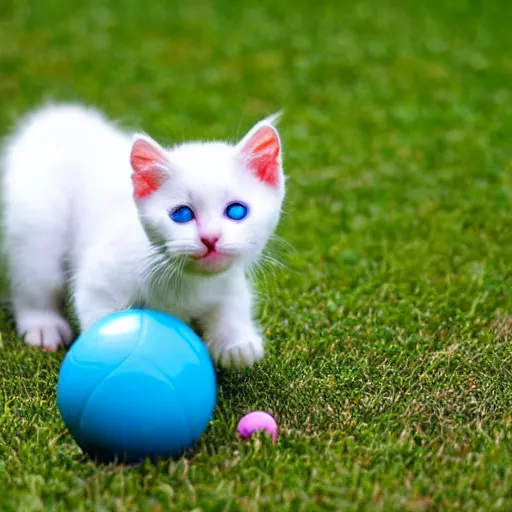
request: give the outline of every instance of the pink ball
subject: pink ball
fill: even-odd
[[[248,439],[255,433],[262,430],[272,437],[273,443],[276,442],[278,435],[278,427],[274,418],[268,413],[261,411],[255,411],[245,415],[238,424],[237,429],[240,436],[245,439]]]

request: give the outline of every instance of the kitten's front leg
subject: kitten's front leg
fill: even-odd
[[[137,273],[131,268],[123,268],[123,265],[115,264],[115,259],[107,258],[101,253],[91,254],[76,276],[73,296],[76,315],[82,332],[88,329],[99,320],[107,315],[129,308],[136,294],[136,279]],[[103,252],[108,255],[108,250]]]
[[[125,309],[129,306],[127,298],[124,298],[114,293],[110,290],[105,289],[101,286],[95,286],[90,284],[83,283],[82,287],[77,285],[74,296],[74,304],[80,327],[81,332],[88,330],[95,322],[108,315]]]
[[[235,293],[231,294],[211,312],[200,319],[204,337],[213,360],[226,368],[238,368],[251,367],[263,358],[264,352],[264,341],[252,317],[252,298],[246,282]]]

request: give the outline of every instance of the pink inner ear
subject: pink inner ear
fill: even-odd
[[[279,179],[279,165],[280,143],[276,132],[271,126],[263,126],[254,133],[244,147],[243,152],[248,156],[247,161],[249,166],[260,180],[269,185],[275,186]]]
[[[165,156],[153,145],[149,142],[143,139],[137,139],[133,145],[131,153],[131,165],[134,171],[132,175],[132,180],[134,188],[134,194],[137,199],[142,199],[147,197],[156,191],[160,186],[164,180],[165,176],[162,166],[165,165]]]

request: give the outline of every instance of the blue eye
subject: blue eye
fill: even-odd
[[[247,216],[248,212],[248,207],[241,203],[232,203],[227,206],[225,211],[225,215],[229,218],[233,220],[238,221],[243,219]]]
[[[184,206],[179,206],[171,212],[170,216],[173,221],[177,223],[185,223],[189,222],[194,219],[194,214],[191,208]]]

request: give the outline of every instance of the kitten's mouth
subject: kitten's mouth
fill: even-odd
[[[220,252],[215,249],[208,249],[203,253],[198,255],[194,255],[192,256],[195,260],[205,262],[209,261],[213,261],[225,258],[228,256]]]
[[[191,256],[202,270],[211,271],[220,271],[226,269],[232,261],[232,256],[218,251],[214,249],[208,249],[207,251],[201,254]]]

